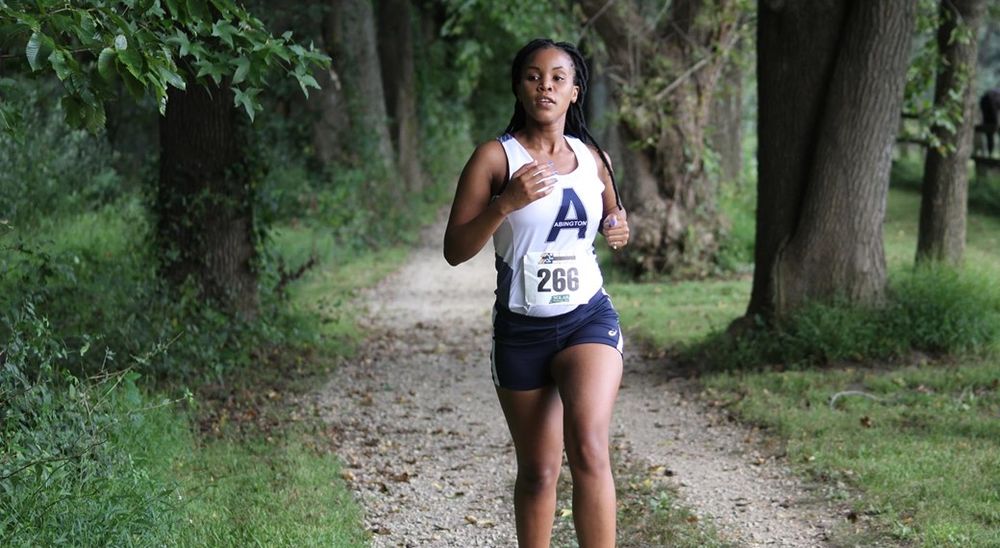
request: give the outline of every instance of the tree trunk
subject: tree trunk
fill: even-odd
[[[353,165],[371,168],[389,174],[395,171],[395,157],[389,132],[385,98],[377,51],[374,14],[370,0],[334,0],[327,17],[324,40],[331,56],[334,71],[338,77],[344,100],[337,108],[347,112],[347,119],[337,122],[343,124],[335,127],[327,126],[324,130],[337,133],[330,138],[346,155],[342,157]]]
[[[185,92],[170,87],[167,112],[160,120],[160,171],[156,204],[158,245],[162,275],[176,287],[192,279],[203,297],[244,318],[254,318],[258,305],[256,258],[250,176],[245,156],[241,114],[233,106],[233,94],[228,85],[206,87],[192,84]]]
[[[379,53],[383,83],[387,100],[386,104],[390,123],[390,131],[397,153],[396,161],[408,189],[412,192],[419,192],[427,184],[419,156],[419,126],[417,112],[412,13],[410,0],[381,0],[378,5]]]
[[[666,17],[652,21],[642,13],[637,1],[609,4],[604,0],[582,0],[582,7],[606,45],[617,86],[616,92],[619,115],[617,133],[623,145],[615,166],[633,235],[629,247],[615,258],[638,275],[658,272],[689,275],[705,274],[717,248],[720,223],[715,211],[715,187],[707,176],[704,163],[704,140],[711,102],[725,59],[736,38],[741,22],[737,2],[730,0],[674,0]]]
[[[710,145],[718,157],[720,181],[735,181],[739,178],[742,166],[742,82],[743,72],[736,59],[731,59],[725,66],[710,114],[709,126],[711,130],[709,137]]]
[[[315,75],[321,89],[311,91],[306,104],[308,110],[312,113],[313,121],[311,129],[313,149],[316,157],[322,165],[327,166],[340,163],[348,164],[350,156],[349,148],[350,137],[347,130],[350,126],[350,120],[342,86],[338,75],[332,70],[319,70]]]
[[[935,107],[945,108],[954,94],[960,97],[961,117],[953,132],[942,126],[935,126],[932,130],[943,145],[954,150],[932,147],[927,150],[923,183],[917,251],[917,261],[931,260],[957,264],[961,260],[965,245],[968,178],[967,165],[973,149],[973,129],[975,114],[975,82],[978,30],[985,11],[985,0],[942,0],[941,5],[941,21],[937,35],[938,48],[943,58],[938,70],[935,86]],[[968,32],[972,39],[965,41],[952,39],[956,30]]]
[[[758,4],[759,182],[754,284],[748,314],[785,314],[808,301],[842,297],[858,303],[876,304],[882,299],[886,276],[882,232],[892,147],[897,129],[910,41],[915,22],[915,3],[836,0],[793,2],[770,0]]]

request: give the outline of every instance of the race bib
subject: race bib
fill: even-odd
[[[590,296],[581,291],[581,274],[584,257],[581,251],[568,250],[551,252],[529,252],[523,258],[523,274],[526,305],[533,306],[563,304],[579,305],[587,303]]]

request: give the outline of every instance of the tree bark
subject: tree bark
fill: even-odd
[[[397,152],[396,161],[408,189],[412,192],[419,192],[427,183],[419,157],[419,136],[420,132],[417,112],[413,33],[411,0],[380,0],[378,4],[379,52],[383,85],[385,90],[390,133]]]
[[[347,112],[347,119],[335,121],[339,126],[326,125],[325,131],[336,133],[331,139],[346,154],[338,158],[354,165],[381,170],[388,174],[395,172],[395,156],[390,135],[375,32],[376,27],[371,0],[333,0],[324,27],[324,39],[333,60],[332,64],[343,94],[338,110]],[[335,120],[336,113],[329,112]]]
[[[961,261],[965,246],[968,178],[968,163],[973,147],[973,128],[975,116],[975,79],[978,43],[978,30],[986,9],[985,0],[942,0],[941,5],[941,21],[937,35],[938,48],[943,59],[938,69],[935,87],[935,106],[944,109],[956,94],[961,97],[961,117],[953,132],[942,126],[937,126],[931,129],[943,145],[950,147],[951,151],[930,146],[926,154],[917,249],[917,261],[939,261],[956,264]],[[962,27],[972,36],[968,41],[953,40],[954,33]]]
[[[818,0],[804,3],[773,0],[758,4],[759,182],[754,284],[748,314],[782,315],[809,301],[842,297],[858,303],[876,304],[883,296],[886,275],[882,233],[892,148],[903,96],[903,84],[916,11],[913,2],[870,2],[863,0]]]
[[[651,21],[643,15],[637,2],[618,2],[610,5],[604,0],[582,0],[582,8],[607,47],[619,110],[617,133],[623,145],[615,167],[633,236],[628,248],[615,259],[637,275],[653,273],[704,275],[717,249],[720,222],[715,212],[715,187],[707,176],[704,161],[704,140],[711,102],[724,62],[741,23],[737,2],[730,0],[674,0],[665,18]]]
[[[736,59],[731,59],[725,65],[711,110],[709,126],[711,130],[709,137],[710,145],[718,157],[720,181],[735,181],[739,178],[742,166],[742,87],[743,72]]]
[[[256,261],[257,257],[253,227],[252,197],[248,165],[245,156],[241,114],[233,106],[233,95],[228,84],[206,87],[193,84],[185,91],[170,88],[167,112],[160,120],[160,171],[155,211],[157,215],[157,235],[161,275],[177,287],[192,279],[203,297],[246,319],[256,316],[258,304]]]

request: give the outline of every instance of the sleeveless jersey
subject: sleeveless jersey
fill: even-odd
[[[565,139],[577,157],[577,168],[569,174],[557,174],[555,188],[550,194],[510,214],[492,236],[496,255],[497,285],[497,307],[514,313],[536,317],[550,317],[566,313],[589,301],[603,287],[603,279],[598,265],[593,243],[603,216],[603,182],[599,179],[595,159],[585,144],[578,139],[567,135]],[[527,150],[509,133],[499,138],[507,157],[508,177],[532,159]]]

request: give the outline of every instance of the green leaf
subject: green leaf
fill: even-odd
[[[298,72],[294,74],[297,79],[302,90],[307,99],[309,95],[308,88],[311,87],[316,89],[320,89],[320,86],[314,77],[311,74]]]
[[[135,48],[130,48],[123,50],[119,50],[118,57],[125,65],[129,72],[130,72],[137,78],[141,78],[145,70],[145,65],[143,55]]]
[[[160,0],[155,0],[147,10],[145,15],[161,18],[166,16],[166,14],[162,8]]]
[[[172,17],[175,19],[181,20],[184,15],[181,10],[181,5],[178,0],[165,0],[167,7],[171,13]]]
[[[26,46],[25,51],[29,65],[33,71],[37,71],[40,67],[38,59],[39,52],[41,48],[43,36],[38,32],[34,32],[31,36]]]
[[[66,95],[61,100],[61,104],[65,114],[66,121],[72,128],[79,129],[84,128],[86,116],[82,111],[86,106],[79,98],[72,95]]]
[[[232,2],[228,0],[211,0],[212,5],[216,8],[223,17],[227,17],[233,12],[234,6]]]
[[[175,34],[166,40],[167,43],[178,46],[179,54],[181,56],[187,56],[191,54],[191,49],[192,45],[187,35],[182,30],[178,29]]]
[[[251,64],[250,59],[244,56],[237,59],[234,63],[236,67],[233,77],[232,84],[238,84],[243,82],[249,72]]]
[[[129,71],[120,71],[119,73],[126,88],[131,96],[137,101],[141,100],[145,95],[145,85],[140,79]]]
[[[55,50],[49,55],[48,60],[59,80],[63,81],[69,78],[73,73],[73,69],[69,63],[70,58],[68,58],[65,52],[61,50]]]
[[[234,106],[239,107],[243,107],[252,122],[253,122],[256,111],[263,109],[256,99],[256,96],[260,93],[261,89],[257,88],[249,88],[245,91],[235,87],[231,87],[234,94]]]
[[[219,38],[231,48],[234,47],[233,35],[239,32],[237,30],[230,22],[224,20],[220,20],[212,25],[212,33],[211,35]]]
[[[187,0],[186,4],[189,13],[192,18],[199,22],[206,23],[211,23],[211,15],[205,0]]]
[[[166,66],[160,66],[157,70],[160,77],[165,83],[181,90],[186,90],[186,83],[179,73]]]
[[[199,78],[208,75],[217,85],[221,83],[222,77],[228,73],[228,67],[222,64],[217,64],[207,60],[204,60],[196,65],[200,68],[195,76]]]
[[[100,53],[98,59],[98,71],[102,78],[110,82],[114,78],[115,72],[115,60],[117,56],[116,50],[106,46]]]

